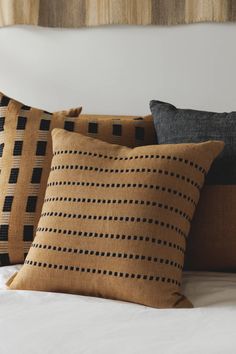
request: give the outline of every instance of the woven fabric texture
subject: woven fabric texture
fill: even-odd
[[[81,110],[80,108],[55,113],[51,113],[30,107],[23,104],[0,93],[0,191],[0,266],[18,263],[23,263],[25,256],[28,251],[35,234],[35,230],[40,216],[47,180],[49,174],[52,155],[51,136],[51,130],[56,127],[73,130]]]
[[[215,161],[206,179],[206,185],[203,190],[190,233],[186,257],[186,269],[191,270],[222,271],[236,271],[236,220],[235,216],[236,210],[236,112],[224,113],[209,112],[186,109],[179,109],[170,104],[158,101],[152,101],[150,105],[153,115],[159,144],[193,143],[197,143],[211,139],[225,141],[225,147],[223,151]]]
[[[191,221],[205,176],[213,160],[223,148],[223,142],[208,142],[199,144],[157,145],[139,147],[132,149],[111,144],[60,129],[53,129],[53,159],[41,216],[34,241],[22,269],[8,284],[11,289],[23,289],[74,293],[129,301],[160,308],[177,307],[191,307],[189,301],[182,295],[180,290],[185,247]]]
[[[90,115],[85,115],[81,114],[80,119],[78,123],[78,127],[77,131],[82,134],[110,143],[115,144],[131,147],[135,147],[139,146],[156,144],[157,142],[155,129],[152,116],[150,115],[142,117],[143,116],[132,116]]]
[[[19,263],[23,263],[35,235],[35,231],[41,212],[47,180],[49,173],[52,155],[51,140],[51,130],[56,127],[79,132],[85,135],[95,137],[111,143],[130,146],[137,146],[157,143],[152,117],[91,115],[79,115],[81,109],[58,112],[53,114],[27,106],[0,93],[0,186],[1,190],[0,201],[0,266]]]

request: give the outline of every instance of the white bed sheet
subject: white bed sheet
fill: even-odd
[[[24,291],[14,291],[6,290],[4,284],[7,278],[13,274],[21,266],[0,267],[0,354],[91,354],[131,354],[135,353],[146,354],[236,354],[236,274],[204,273],[184,273],[183,291],[192,301],[195,307],[194,309],[160,310],[133,304],[73,295]]]

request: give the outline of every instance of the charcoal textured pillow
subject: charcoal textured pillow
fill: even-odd
[[[0,266],[23,262],[31,244],[40,215],[48,176],[52,157],[51,136],[51,130],[56,127],[72,130],[76,127],[76,123],[81,110],[80,108],[55,113],[51,113],[30,107],[23,104],[0,93],[0,192]]]
[[[185,246],[190,224],[205,176],[213,160],[223,148],[223,142],[208,142],[199,144],[157,145],[138,147],[133,149],[107,143],[78,134],[56,129],[53,132],[53,158],[43,208],[36,235],[24,265],[20,272],[7,283],[11,289],[23,289],[74,293],[129,301],[156,307],[187,307],[192,306],[181,293],[181,283]]]
[[[189,239],[186,257],[186,269],[199,270],[230,271],[236,271],[236,158],[236,112],[226,113],[218,113],[201,111],[186,109],[179,109],[168,103],[157,101],[151,101],[150,106],[154,119],[158,142],[160,144],[168,144],[185,143],[189,142],[196,143],[211,139],[225,141],[225,147],[223,151],[215,161],[206,179],[206,183],[193,221]]]

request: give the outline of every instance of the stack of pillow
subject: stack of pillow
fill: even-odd
[[[209,140],[219,140],[224,141],[225,145],[224,150],[214,162],[212,167],[206,179],[206,183],[201,195],[200,201],[193,220],[190,235],[189,234],[186,256],[186,268],[189,270],[217,271],[236,272],[236,112],[226,113],[219,113],[199,111],[187,109],[178,109],[170,104],[158,101],[151,101],[150,105],[153,116],[159,144],[176,144],[190,142],[197,143]]]
[[[235,152],[236,123],[234,114],[218,114],[177,109],[171,105],[157,101],[150,102],[153,117],[120,117],[82,116],[80,108],[53,114],[29,107],[0,94],[0,189],[0,266],[25,262],[20,271],[9,279],[7,284],[10,289],[19,289],[64,292],[123,300],[160,308],[192,307],[191,303],[181,293],[181,283],[186,243],[195,209],[197,210],[192,226],[187,255],[186,268],[191,269],[218,270],[233,270],[235,259],[233,250],[222,260],[220,253],[226,232],[233,247],[235,230],[233,216],[231,225],[227,224],[226,218],[236,202],[234,196]],[[206,176],[207,185],[203,188],[199,208],[198,202]]]

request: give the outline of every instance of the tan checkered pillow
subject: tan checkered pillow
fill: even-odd
[[[0,197],[0,266],[17,263],[23,263],[35,234],[35,228],[38,222],[41,211],[51,160],[51,139],[50,132],[54,127],[59,127],[80,132],[86,135],[96,137],[108,142],[130,146],[148,145],[157,142],[152,117],[88,115],[79,115],[80,109],[58,112],[53,114],[27,106],[0,93],[0,168],[1,172],[0,181],[1,192]],[[2,150],[5,142],[4,155]]]
[[[77,132],[109,143],[122,145],[124,146],[133,147],[156,144],[157,142],[155,129],[152,116],[150,115],[142,117],[138,116],[132,116],[90,115],[85,115],[81,114],[79,119]]]
[[[65,292],[104,297],[129,301],[156,307],[187,307],[192,306],[180,292],[185,247],[191,221],[206,174],[213,160],[222,149],[223,142],[209,142],[198,144],[164,145],[160,146],[156,145],[139,147],[132,149],[111,144],[56,128],[53,132],[53,146],[54,154],[43,208],[35,239],[23,267],[15,278],[11,279],[8,284],[11,289],[22,289]]]
[[[70,130],[74,129],[81,110],[80,108],[73,110],[51,113],[27,106],[0,93],[0,171],[1,169],[0,181],[0,266],[15,263],[22,263],[28,251],[34,236],[36,227],[40,216],[48,176],[52,157],[51,136],[51,130],[56,127]]]

